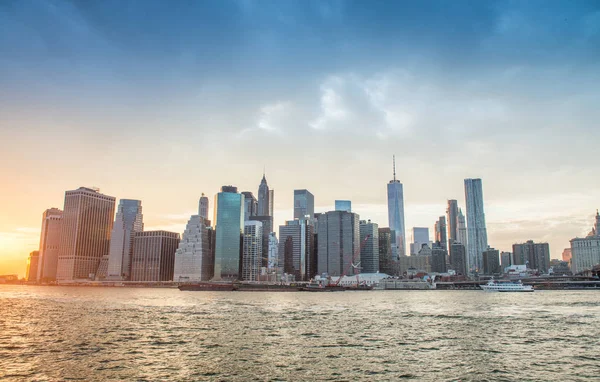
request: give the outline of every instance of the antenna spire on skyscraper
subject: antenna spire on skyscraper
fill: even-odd
[[[396,174],[395,159],[395,155],[393,155],[393,180],[396,181]]]

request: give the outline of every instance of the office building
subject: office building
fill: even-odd
[[[425,254],[401,257],[399,260],[398,271],[399,275],[404,276],[411,274],[424,273],[431,273],[432,271],[431,265],[432,259],[431,250],[425,245],[428,250],[429,254]]]
[[[447,264],[448,253],[444,246],[443,242],[436,242],[433,246],[431,253],[431,271],[437,273],[447,273]]]
[[[487,275],[491,275],[500,274],[502,271],[500,267],[499,251],[493,248],[488,247],[482,254],[482,266],[483,274]]]
[[[263,253],[263,229],[261,221],[246,221],[244,225],[243,247],[242,262],[242,280],[247,281],[258,281],[259,277]]]
[[[463,243],[456,241],[451,244],[450,249],[450,253],[449,260],[451,268],[455,271],[457,275],[467,275],[467,266],[466,249]]]
[[[263,172],[263,177],[259,186],[258,193],[258,211],[257,215],[264,216],[270,216],[270,201],[269,203],[270,194],[269,189],[266,178]]]
[[[59,250],[63,211],[56,208],[47,209],[43,214],[40,239],[39,256],[39,263],[37,275],[37,280],[41,282],[50,282],[56,280],[56,276],[58,261],[58,254]]]
[[[542,273],[547,273],[550,266],[550,260],[549,243],[534,243],[531,239],[525,243],[519,244],[513,244],[514,265],[527,265],[527,268],[537,270]]]
[[[106,274],[101,271],[108,280],[129,280],[131,269],[131,259],[133,252],[133,240],[135,233],[143,231],[143,218],[141,200],[121,199],[119,203],[114,224],[112,229]]]
[[[556,259],[554,259],[550,261],[550,267],[548,271],[549,275],[566,276],[571,276],[572,274],[569,264],[569,262]]]
[[[424,244],[430,245],[431,247],[432,243],[429,239],[429,228],[425,227],[413,227],[412,232],[412,241],[410,245],[410,255],[417,254],[423,245]]]
[[[279,265],[279,242],[277,236],[275,232],[271,232],[269,235],[268,259],[267,267],[269,271],[274,271]]]
[[[299,190],[294,190],[294,219],[303,219],[307,218],[312,219],[314,214],[314,197],[312,193],[305,189]]]
[[[215,259],[214,280],[238,280],[242,277],[240,266],[243,247],[242,244],[242,239],[244,227],[244,195],[237,193],[237,188],[232,186],[222,186],[221,191],[215,197],[215,201],[214,210],[216,235],[215,240]],[[259,210],[260,208],[260,198],[259,200]]]
[[[319,215],[318,222],[318,250],[317,255],[318,267],[318,274],[322,275],[326,274],[330,276],[339,276],[346,272],[351,272],[351,264],[357,262],[360,255],[359,248],[360,243],[359,218],[357,214],[344,211],[330,211]],[[279,240],[282,241],[281,235]]]
[[[447,214],[447,222],[446,220],[447,225],[448,235],[447,234],[448,240],[448,249],[451,245],[451,244],[458,240],[458,207],[457,200],[447,200],[447,208],[446,212]]]
[[[461,209],[459,209],[457,219],[457,242],[458,242],[464,245],[466,250],[468,243],[468,237],[465,217],[463,214]]]
[[[269,206],[268,211],[269,211],[268,215],[272,217],[274,217],[274,191],[275,190],[271,189],[269,191]]]
[[[214,276],[214,252],[211,246],[211,236],[213,231],[210,227],[210,222],[198,215],[192,215],[188,221],[184,232],[175,254],[174,271],[173,281],[178,282],[190,282],[209,281]]]
[[[205,220],[206,221],[208,221],[209,205],[209,201],[208,196],[207,198],[203,192],[199,201],[199,207],[198,212],[199,216]]]
[[[445,216],[440,216],[438,220],[435,224],[435,242],[439,242],[439,244],[443,249],[447,249],[447,242],[448,244],[447,235],[447,231],[446,220]]]
[[[379,246],[379,271],[386,274],[391,275],[398,275],[398,269],[397,262],[394,261],[393,249],[394,247],[393,241],[395,240],[395,234],[390,228],[385,227],[385,228],[378,228]]]
[[[246,191],[241,193],[244,195],[244,217],[245,221],[249,221],[251,217],[259,215],[258,214],[258,204],[257,200],[251,192]]]
[[[360,245],[362,246],[360,250],[360,273],[374,273],[379,272],[379,229],[377,224],[370,221],[371,220],[365,221],[363,220],[359,222]]]
[[[464,179],[465,190],[465,194],[467,214],[467,250],[469,271],[473,272],[477,271],[481,272],[483,265],[482,254],[488,247],[484,208],[482,185],[481,179]]]
[[[179,233],[157,230],[159,231],[151,231],[135,232],[134,236],[133,253],[131,264],[131,273],[130,280],[140,282],[159,282],[172,281],[174,275],[175,253],[178,247],[180,241],[180,237]]]
[[[262,230],[263,234],[262,245],[263,246],[262,253],[263,255],[261,259],[261,267],[268,267],[268,258],[267,256],[269,248],[269,237],[270,233],[274,231],[273,226],[273,216],[254,216],[249,219],[251,221],[258,221],[262,223]]]
[[[283,269],[284,273],[294,275],[296,281],[305,281],[309,280],[316,275],[316,265],[314,262],[314,227],[309,220],[303,219],[301,220],[295,220],[287,221],[285,225],[279,226],[279,267]]]
[[[335,211],[341,211],[352,212],[351,207],[351,201],[349,200],[335,200]]]
[[[573,274],[579,273],[593,269],[596,265],[600,264],[600,215],[597,210],[595,220],[595,224],[590,233],[584,238],[575,238],[570,240],[571,246],[571,267]]]
[[[28,257],[27,263],[26,274],[25,278],[27,282],[38,282],[38,271],[40,256],[40,251],[32,251]]]
[[[568,262],[569,264],[571,263],[572,255],[571,248],[564,248],[562,254],[562,260]]]
[[[404,212],[403,186],[401,182],[396,179],[395,162],[395,156],[394,159],[394,175],[393,180],[390,181],[387,186],[388,214],[389,224],[389,228],[395,232],[395,249],[394,251],[395,255],[394,260],[397,260],[401,256],[405,256],[406,251],[405,248],[406,244],[405,237]]]
[[[65,196],[57,270],[57,281],[62,282],[68,282],[73,280],[94,278],[100,262],[102,258],[108,256],[115,208],[115,197],[101,194],[98,189],[81,187],[76,190],[66,191]]]

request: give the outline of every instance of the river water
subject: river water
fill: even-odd
[[[302,381],[325,380],[514,381],[555,381],[600,380],[600,293],[595,291],[541,291],[511,294],[470,291],[370,291],[331,293],[215,292],[184,292],[174,289],[6,286],[0,286],[0,380],[163,380]]]

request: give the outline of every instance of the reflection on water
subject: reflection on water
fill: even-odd
[[[496,294],[473,291],[377,291],[330,293],[181,292],[176,289],[154,289],[0,286],[0,379],[29,380],[113,380],[120,379],[151,380],[389,380],[405,379],[424,380],[596,380],[600,374],[600,353],[598,338],[600,331],[600,293],[592,291],[542,291],[526,294]]]

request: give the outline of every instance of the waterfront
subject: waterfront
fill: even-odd
[[[494,294],[475,291],[375,291],[336,293],[287,293],[181,292],[175,289],[0,286],[0,380],[117,380],[395,380],[402,379],[425,380],[596,380],[600,372],[599,340],[600,332],[600,293],[593,291],[541,291],[525,294]]]

